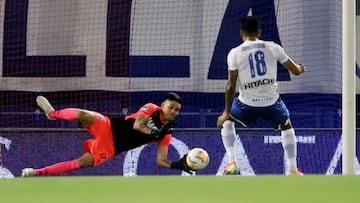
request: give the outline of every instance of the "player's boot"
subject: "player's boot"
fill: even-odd
[[[289,171],[289,175],[301,176],[305,176],[304,175],[299,169],[295,170],[291,170]]]
[[[233,175],[238,174],[239,170],[237,166],[235,161],[231,162],[227,164],[223,173],[223,175]]]
[[[50,112],[54,109],[50,103],[45,97],[41,96],[37,96],[36,101],[37,105],[45,112],[46,117],[50,120],[57,120],[55,119],[50,117]]]
[[[31,177],[35,176],[35,169],[31,168],[24,168],[22,171],[21,177]]]

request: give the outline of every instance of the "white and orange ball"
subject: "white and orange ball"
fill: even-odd
[[[190,150],[187,155],[186,160],[187,165],[192,169],[196,171],[201,170],[207,167],[209,160],[210,159],[208,154],[207,151],[201,148],[194,148]]]

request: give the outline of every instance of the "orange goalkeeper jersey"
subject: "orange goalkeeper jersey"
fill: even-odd
[[[133,125],[135,120],[139,114],[141,114],[149,119],[147,124],[150,128],[154,128],[160,129],[165,123],[162,117],[161,112],[161,108],[153,103],[147,103],[139,109],[136,113],[116,118],[114,117],[110,119],[112,127],[114,140],[115,150],[115,154],[135,148],[148,143],[156,142],[161,145],[168,147],[169,146],[172,135],[168,134],[163,136],[157,137],[151,135],[145,134],[133,129]]]

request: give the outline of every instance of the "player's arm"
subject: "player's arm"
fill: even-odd
[[[161,136],[168,134],[171,134],[173,130],[172,127],[174,126],[175,122],[176,121],[169,121],[165,124],[159,129],[153,129],[147,126],[147,123],[149,119],[144,115],[139,113],[137,117],[134,122],[133,127],[134,129],[139,131],[145,134],[152,135],[156,137]]]
[[[157,148],[156,162],[157,164],[158,165],[162,167],[169,168],[171,167],[171,161],[167,159],[168,151],[168,147],[164,146],[159,144]]]
[[[147,126],[147,124],[148,120],[150,119],[145,116],[141,114],[138,114],[138,115],[134,122],[133,127],[134,129],[139,131],[145,134],[149,134],[150,136],[152,129]]]
[[[223,123],[229,118],[232,102],[235,96],[235,93],[236,85],[238,77],[238,70],[229,70],[228,73],[228,79],[225,90],[225,109],[221,116],[219,116],[217,122],[217,126],[218,128],[222,128]]]
[[[236,82],[237,84],[238,74],[238,70],[229,70],[228,73],[228,78],[229,78],[226,85],[225,94],[225,112],[229,114],[231,114],[230,113],[232,102],[235,96]]]
[[[192,175],[193,171],[186,163],[186,155],[185,155],[180,159],[177,161],[171,161],[167,159],[168,151],[168,146],[162,145],[163,144],[158,144],[157,150],[157,154],[156,159],[157,165],[162,167],[175,169],[184,171]]]
[[[285,67],[286,68],[292,73],[295,75],[299,75],[305,72],[306,70],[306,68],[303,63],[301,63],[297,64],[293,62],[289,57],[288,60],[283,63],[282,63]]]

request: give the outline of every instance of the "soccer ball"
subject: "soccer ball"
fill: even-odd
[[[194,148],[190,150],[187,155],[186,160],[187,165],[192,169],[196,171],[206,168],[209,162],[209,157],[208,152],[201,148]]]

